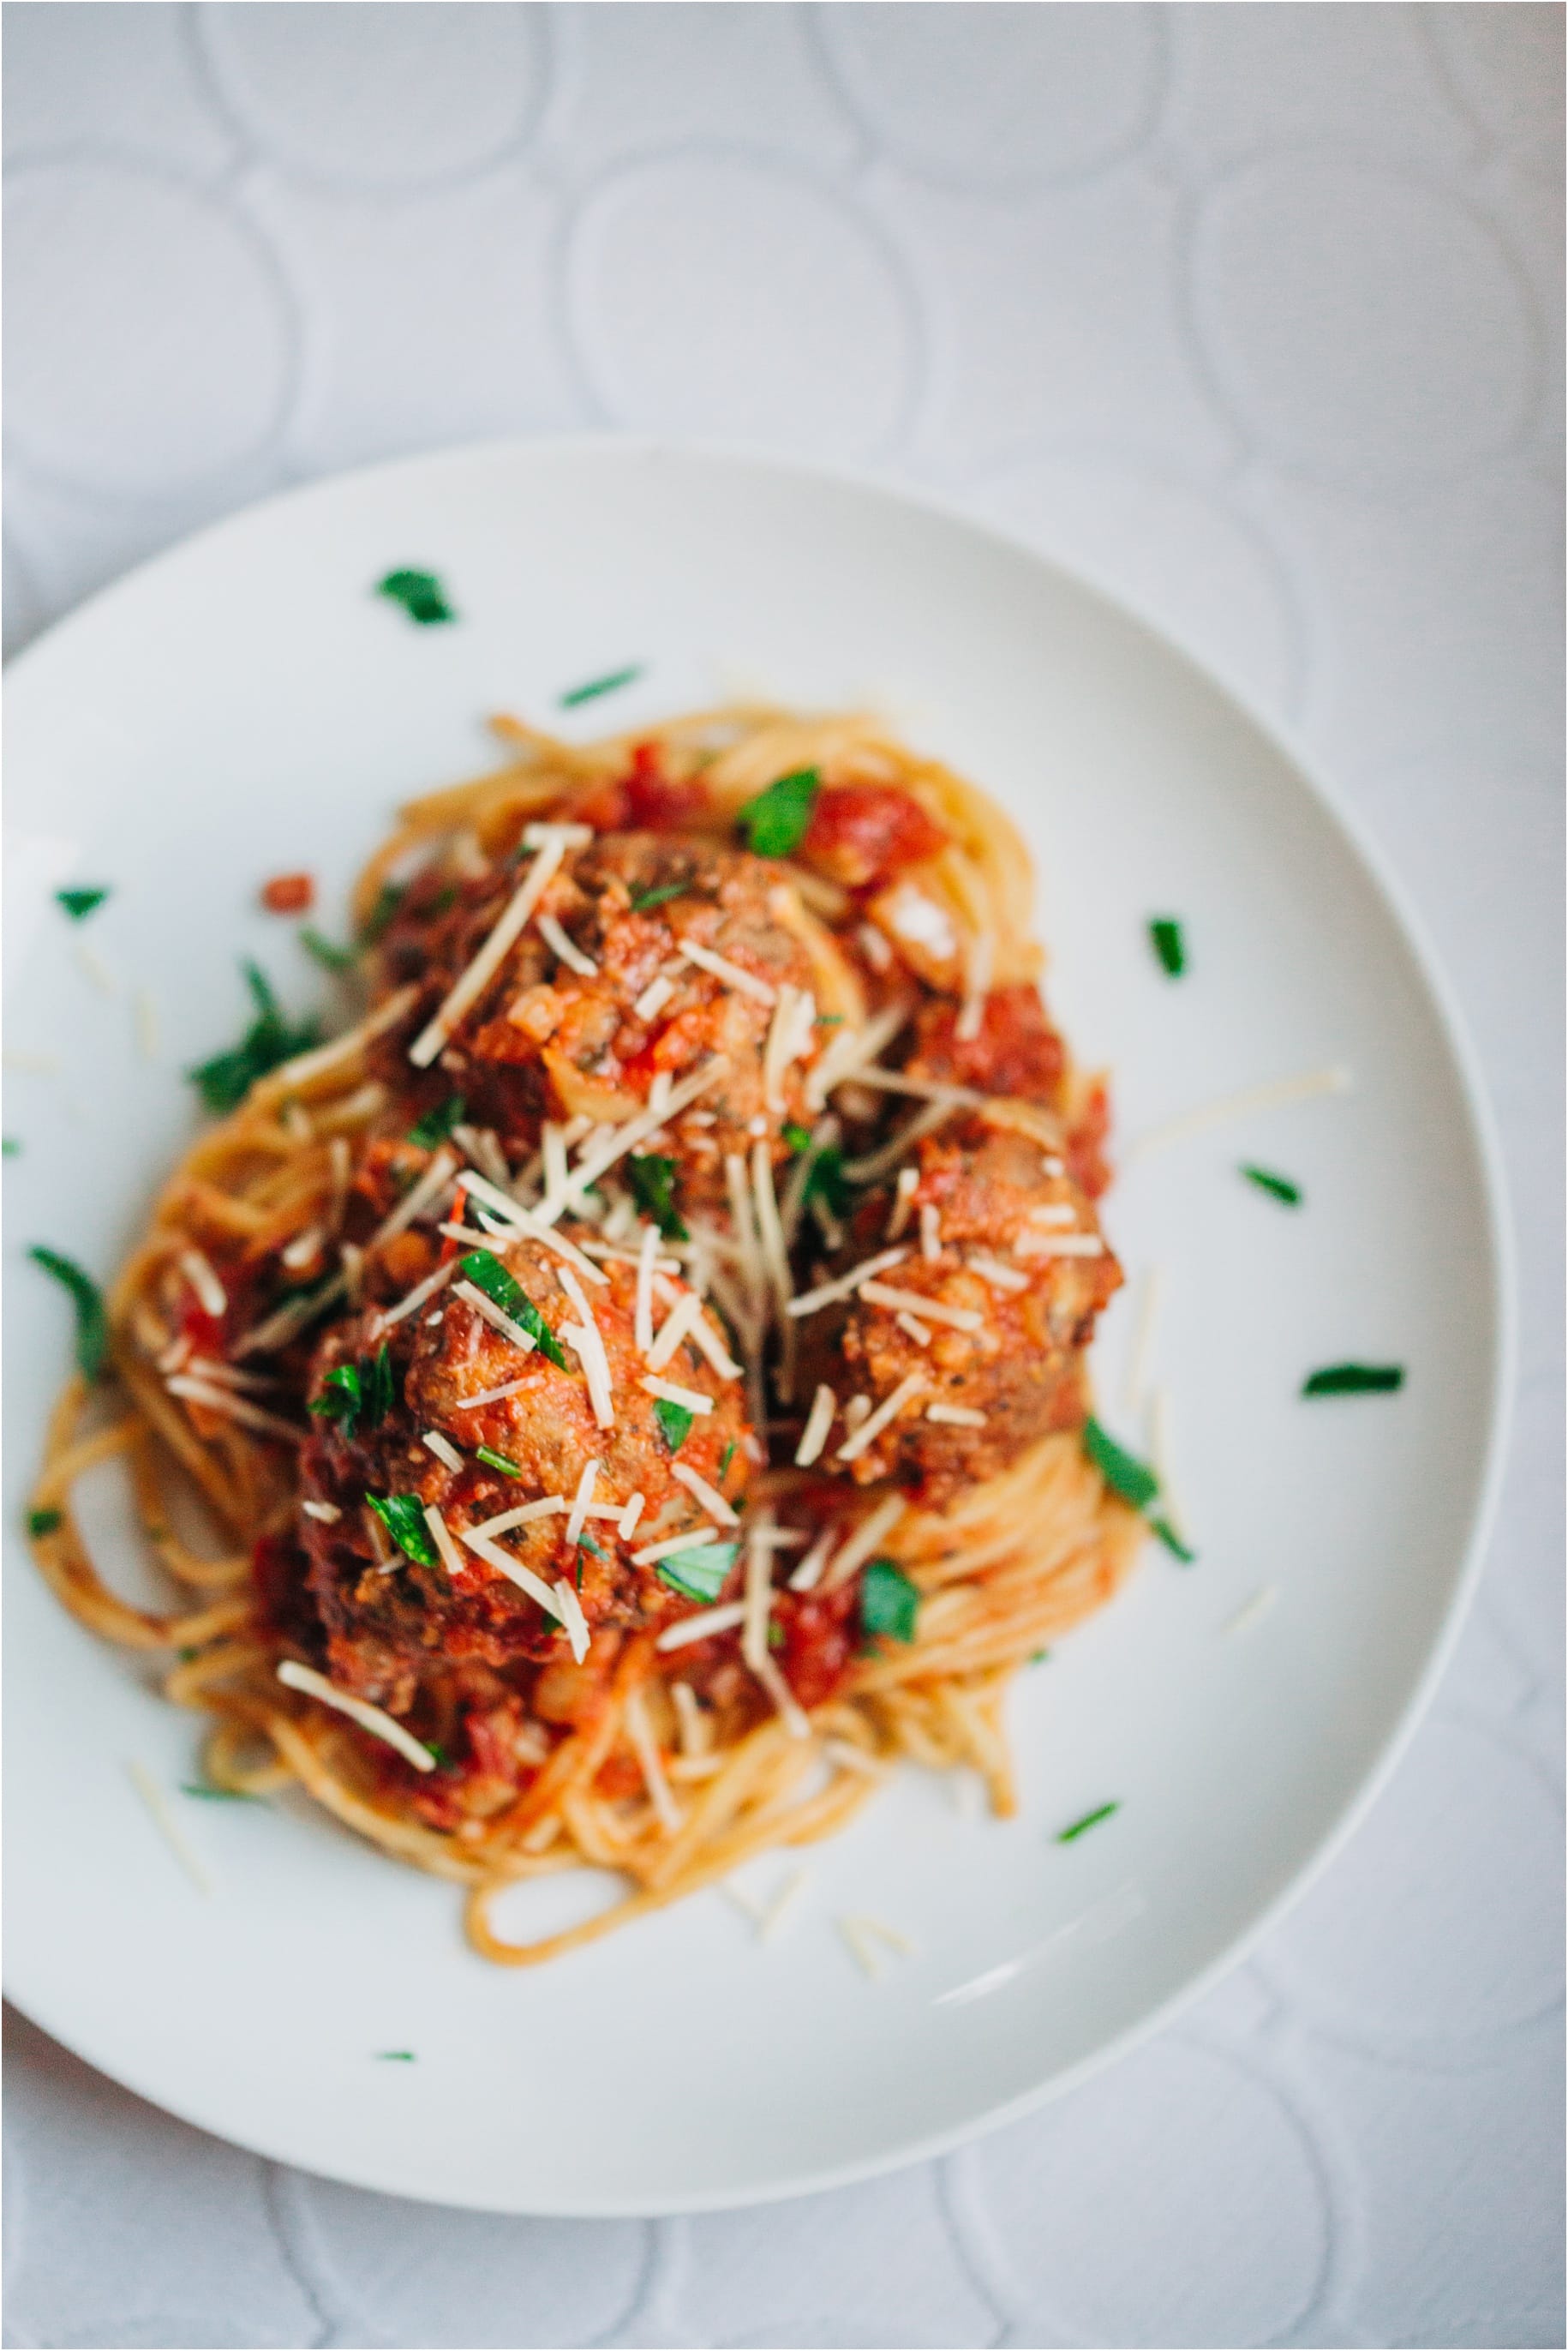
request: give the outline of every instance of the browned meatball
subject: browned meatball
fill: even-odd
[[[673,1473],[677,1463],[738,1503],[750,1471],[741,1383],[720,1376],[690,1340],[658,1376],[712,1403],[685,1418],[643,1389],[649,1368],[634,1341],[635,1271],[614,1264],[597,1286],[578,1276],[607,1359],[614,1426],[599,1425],[581,1360],[561,1335],[580,1322],[557,1256],[535,1241],[510,1246],[503,1261],[568,1365],[550,1362],[543,1344],[525,1353],[450,1281],[426,1311],[384,1330],[371,1308],[335,1326],[318,1344],[310,1391],[316,1430],[302,1454],[298,1539],[309,1561],[308,1584],[327,1635],[333,1679],[399,1712],[410,1705],[422,1666],[469,1658],[497,1666],[569,1654],[555,1622],[537,1599],[462,1541],[463,1531],[518,1507],[553,1495],[572,1502],[587,1463],[598,1465],[583,1545],[566,1544],[566,1515],[561,1510],[492,1538],[514,1562],[550,1587],[564,1577],[576,1593],[589,1630],[658,1625],[693,1605],[650,1563],[636,1564],[631,1554],[664,1536],[712,1533],[715,1518]],[[366,1497],[407,1498],[419,1515],[405,1520],[412,1546],[400,1548]],[[381,1344],[388,1346],[390,1405],[378,1419],[375,1364]],[[439,1510],[454,1549],[445,1557],[421,1513],[427,1504]],[[342,1412],[343,1374],[351,1365],[364,1406]],[[632,1533],[621,1536],[618,1517],[637,1493],[644,1501]],[[499,1388],[514,1391],[474,1407],[469,1400]],[[677,1299],[685,1287],[663,1277]]]
[[[660,1134],[656,1148],[677,1158],[680,1192],[693,1201],[722,1201],[727,1155],[749,1155],[761,1136],[778,1158],[782,1126],[802,1115],[804,1077],[833,1032],[832,1019],[858,1012],[857,987],[828,935],[802,907],[794,885],[773,862],[691,837],[640,833],[603,835],[567,856],[538,910],[423,1082],[432,1105],[461,1091],[472,1122],[493,1127],[511,1159],[525,1158],[537,1145],[544,1119],[622,1122],[647,1109],[656,1081],[678,1086],[715,1054],[726,1061],[724,1074]],[[382,1074],[402,1085],[413,1076],[406,1046],[490,934],[518,879],[510,862],[457,888],[454,904],[421,892],[389,932],[382,956],[387,984],[421,980],[420,1007],[381,1050]],[[796,1047],[769,1088],[767,1048],[782,998]],[[561,955],[539,919],[559,926],[587,971]],[[706,953],[732,968],[716,973],[701,960]]]
[[[1099,1239],[1093,1211],[1080,1189],[1033,1137],[974,1116],[923,1138],[908,1163],[918,1170],[899,1263],[873,1277],[871,1292],[804,1319],[799,1393],[806,1401],[818,1380],[833,1387],[841,1405],[822,1464],[846,1468],[859,1483],[895,1478],[929,1508],[941,1508],[964,1488],[1001,1473],[1043,1434],[1081,1422],[1087,1408],[1082,1359],[1097,1315],[1123,1280],[1118,1264],[1103,1242],[1094,1254],[1057,1254],[1060,1244]],[[886,1429],[846,1465],[836,1457],[851,1434],[841,1414],[860,1395],[875,1409],[911,1378],[920,1382]],[[880,1250],[891,1201],[884,1187],[863,1202],[838,1264],[845,1270]],[[940,1416],[956,1407],[957,1423]]]

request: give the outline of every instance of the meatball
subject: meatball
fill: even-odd
[[[922,1381],[890,1423],[845,1466],[859,1483],[895,1478],[927,1508],[941,1509],[963,1489],[1001,1473],[1043,1434],[1082,1422],[1088,1406],[1083,1360],[1098,1313],[1121,1283],[1121,1270],[1106,1247],[1083,1253],[1082,1243],[1099,1240],[1092,1208],[1062,1164],[1028,1134],[974,1115],[922,1138],[909,1164],[916,1170],[902,1260],[872,1278],[871,1291],[803,1320],[800,1395],[825,1380],[845,1404],[861,1395],[873,1411],[909,1379]],[[885,1187],[863,1200],[839,1261],[844,1270],[880,1251],[891,1204]],[[835,1426],[825,1467],[852,1434],[841,1417]]]
[[[712,1535],[715,1516],[674,1473],[679,1466],[737,1505],[750,1470],[741,1383],[719,1374],[690,1338],[657,1376],[711,1403],[705,1411],[678,1406],[646,1391],[647,1365],[635,1342],[635,1270],[615,1263],[593,1284],[539,1241],[523,1240],[497,1254],[462,1260],[427,1311],[386,1327],[371,1307],[335,1325],[317,1344],[309,1398],[316,1426],[302,1454],[299,1541],[335,1682],[396,1712],[408,1710],[422,1670],[472,1658],[495,1667],[568,1655],[556,1618],[493,1560],[463,1543],[463,1532],[530,1502],[558,1496],[563,1506],[490,1539],[516,1567],[549,1589],[565,1578],[576,1593],[591,1635],[656,1627],[694,1604],[654,1562],[637,1563],[632,1553],[666,1537]],[[587,1299],[607,1365],[614,1424],[602,1426],[571,1332],[582,1327],[573,1281]],[[492,1273],[487,1303],[498,1293],[541,1339],[525,1353],[464,1291],[488,1294],[468,1273],[503,1267],[515,1291]],[[567,1513],[588,1462],[598,1463],[581,1543],[566,1544]],[[633,1531],[621,1535],[620,1517],[636,1493],[644,1498]],[[422,1514],[437,1510],[451,1543],[441,1543]],[[685,1286],[662,1274],[665,1294],[678,1303]]]
[[[460,1092],[470,1121],[493,1127],[511,1159],[525,1158],[537,1147],[544,1120],[623,1123],[647,1109],[656,1082],[677,1086],[715,1054],[725,1057],[724,1074],[661,1134],[658,1148],[674,1155],[682,1196],[716,1205],[726,1196],[725,1159],[765,1138],[777,1159],[784,1125],[802,1117],[804,1080],[839,1019],[859,1016],[860,994],[846,962],[774,863],[695,837],[649,833],[605,834],[569,856],[546,890],[539,909],[423,1081],[431,1108]],[[454,889],[454,904],[416,896],[389,931],[383,954],[387,980],[421,982],[420,1008],[383,1049],[382,1075],[408,1085],[407,1045],[493,929],[517,876],[508,864]]]

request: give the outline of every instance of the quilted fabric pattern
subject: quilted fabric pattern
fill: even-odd
[[[939,487],[1104,583],[1296,729],[1386,844],[1444,953],[1478,1038],[1505,1135],[1527,1281],[1514,1455],[1486,1583],[1431,1718],[1350,1847],[1251,1960],[1161,2036],[1053,2107],[940,2163],[792,2207],[650,2224],[512,2221],[400,2204],[266,2165],[162,2117],[12,2020],[6,2126],[9,2341],[18,2345],[1532,2345],[1561,2342],[1558,1914],[1561,1623],[1557,952],[1562,10],[1555,5],[161,5],[7,7],[5,634],[12,648],[138,559],[259,493],[354,462],[468,436],[603,425],[738,438]]]

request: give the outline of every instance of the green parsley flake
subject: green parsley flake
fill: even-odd
[[[643,674],[642,664],[632,664],[586,682],[562,694],[559,697],[559,707],[574,708],[600,696],[620,689],[634,682]]]
[[[1301,1187],[1284,1176],[1253,1165],[1241,1164],[1239,1171],[1247,1181],[1288,1207],[1295,1207],[1301,1204],[1303,1196]]]
[[[754,854],[775,858],[788,857],[798,848],[807,831],[820,782],[819,771],[806,768],[781,777],[740,809],[737,819]]]
[[[72,921],[81,921],[96,910],[111,893],[108,885],[61,889],[55,893],[57,901]]]
[[[182,1792],[193,1799],[219,1802],[260,1802],[262,1799],[249,1792],[210,1783],[182,1783]]]
[[[358,961],[358,950],[351,946],[338,945],[327,939],[311,925],[302,925],[297,935],[300,946],[318,964],[331,972],[341,974],[353,969]]]
[[[1312,1373],[1304,1382],[1301,1392],[1303,1396],[1396,1392],[1402,1387],[1405,1376],[1403,1367],[1397,1365],[1370,1365],[1349,1362],[1321,1368]]]
[[[543,1314],[504,1267],[489,1252],[474,1251],[460,1260],[459,1272],[479,1289],[534,1338],[541,1353],[558,1368],[569,1370],[568,1361]]]
[[[658,1562],[655,1569],[659,1578],[680,1593],[694,1601],[710,1604],[716,1600],[740,1551],[738,1542],[718,1542],[670,1554]]]
[[[1104,1804],[1093,1810],[1057,1834],[1055,1841],[1064,1844],[1072,1842],[1090,1829],[1116,1813],[1120,1808],[1119,1799]]]
[[[782,1130],[782,1138],[792,1153],[796,1155],[809,1147],[812,1138],[810,1130],[794,1122],[786,1122]]]
[[[238,1046],[189,1070],[186,1074],[198,1089],[207,1108],[220,1115],[237,1108],[257,1079],[319,1042],[319,1025],[313,1019],[294,1026],[287,1021],[264,973],[252,962],[242,967],[258,1014]]]
[[[377,583],[376,593],[401,605],[410,619],[422,626],[452,622],[457,618],[436,575],[414,569],[399,569],[389,573]]]
[[[631,895],[629,902],[630,911],[642,912],[686,894],[692,885],[690,880],[683,880],[656,886]]]
[[[521,1467],[508,1457],[483,1445],[475,1447],[476,1458],[507,1478],[521,1480],[524,1474]]]
[[[919,1589],[898,1567],[885,1558],[870,1561],[862,1573],[859,1595],[861,1629],[867,1638],[887,1637],[908,1645],[915,1639],[920,1600]]]
[[[1186,969],[1187,960],[1182,925],[1177,919],[1168,917],[1152,918],[1148,925],[1150,937],[1157,956],[1168,977],[1180,977]]]
[[[0,1156],[12,1157],[19,1155],[21,1151],[21,1144],[17,1139],[11,1137],[0,1138]]]
[[[1152,1531],[1182,1564],[1189,1564],[1195,1562],[1197,1555],[1185,1542],[1166,1517],[1151,1520]]]
[[[677,1454],[690,1432],[695,1416],[691,1409],[661,1397],[654,1400],[654,1414],[671,1455]]]
[[[406,2050],[389,2050],[374,2053],[378,2061],[384,2062],[411,2063],[416,2062],[415,2053]]]
[[[29,1535],[34,1538],[42,1538],[57,1531],[63,1522],[63,1513],[56,1508],[31,1510],[27,1516],[26,1523]]]
[[[1031,1665],[1036,1665],[1042,1662],[1048,1661],[1051,1656],[1051,1650],[1047,1647],[1032,1653],[1027,1662]]]
[[[439,1557],[423,1518],[423,1506],[417,1495],[379,1496],[367,1492],[366,1499],[406,1556],[418,1563],[431,1567],[439,1565]]]
[[[722,1487],[737,1447],[738,1440],[732,1439],[726,1446],[719,1465],[718,1480]]]
[[[101,1292],[96,1282],[76,1262],[45,1246],[36,1245],[27,1251],[32,1259],[70,1292],[77,1311],[76,1355],[78,1367],[88,1380],[97,1380],[105,1370],[109,1352],[109,1323]]]
[[[585,1531],[578,1538],[579,1548],[587,1551],[602,1561],[607,1557],[607,1552],[593,1536]],[[580,1561],[577,1569],[580,1587]]]
[[[1085,1422],[1083,1434],[1085,1452],[1114,1491],[1136,1509],[1143,1511],[1158,1492],[1158,1481],[1153,1471],[1127,1452],[1111,1438],[1093,1417]]]
[[[672,1191],[678,1165],[673,1157],[646,1154],[629,1156],[623,1162],[639,1207],[654,1221],[665,1239],[685,1241],[690,1236],[676,1208]]]
[[[360,1375],[357,1364],[337,1364],[325,1375],[320,1394],[306,1406],[311,1415],[341,1423],[346,1437],[353,1437],[362,1402]]]
[[[406,894],[407,885],[387,881],[381,884],[377,899],[360,931],[361,946],[368,946],[378,943],[389,925]]]
[[[431,1151],[451,1134],[454,1127],[462,1122],[466,1112],[466,1099],[461,1094],[452,1094],[444,1102],[427,1111],[410,1130],[408,1138],[410,1143]]]

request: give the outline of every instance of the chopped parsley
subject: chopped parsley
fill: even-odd
[[[820,1200],[832,1217],[838,1220],[847,1216],[855,1206],[856,1191],[845,1174],[843,1151],[839,1144],[832,1143],[823,1146],[812,1159],[805,1179],[802,1198],[803,1206],[809,1206],[814,1199]]]
[[[1093,1416],[1085,1422],[1083,1434],[1085,1452],[1109,1486],[1122,1499],[1141,1512],[1158,1492],[1158,1481],[1153,1471],[1116,1443]]]
[[[109,1323],[101,1292],[96,1282],[76,1262],[47,1247],[36,1244],[27,1251],[32,1259],[69,1291],[75,1304],[77,1322],[75,1345],[78,1366],[88,1379],[96,1380],[105,1370],[109,1352]]]
[[[631,911],[642,912],[686,894],[692,885],[690,880],[681,880],[659,885],[641,892],[632,893],[629,903]]]
[[[662,1237],[670,1240],[686,1240],[690,1236],[674,1205],[673,1187],[678,1165],[673,1157],[649,1154],[628,1156],[624,1163],[639,1207],[654,1220]]]
[[[541,1353],[558,1368],[569,1370],[567,1359],[542,1313],[500,1261],[487,1251],[474,1251],[460,1260],[459,1272],[479,1289],[534,1338]]]
[[[374,2053],[379,2062],[389,2062],[410,2063],[416,2062],[415,2053],[406,2050],[389,2050]]]
[[[602,1547],[593,1536],[585,1531],[578,1538],[579,1549],[587,1551],[601,1561],[606,1559],[607,1555]],[[580,1561],[578,1573],[580,1587]]]
[[[1152,918],[1147,928],[1157,957],[1168,977],[1180,977],[1186,969],[1187,960],[1182,926],[1178,919],[1168,917]]]
[[[671,1456],[678,1452],[690,1432],[695,1415],[688,1408],[661,1397],[654,1399],[654,1413]]]
[[[352,1438],[361,1419],[367,1429],[379,1426],[394,1402],[394,1383],[389,1347],[385,1343],[375,1356],[359,1358],[357,1362],[337,1365],[325,1377],[321,1394],[306,1407],[313,1415],[338,1422],[346,1437]]]
[[[238,1046],[189,1070],[186,1074],[198,1089],[208,1110],[222,1114],[238,1108],[256,1079],[319,1042],[319,1024],[312,1019],[293,1026],[284,1016],[269,982],[256,965],[248,961],[242,967],[258,1013]]]
[[[26,1523],[29,1535],[35,1538],[41,1538],[57,1531],[63,1522],[63,1513],[56,1508],[31,1510],[27,1516]]]
[[[1285,1205],[1293,1207],[1300,1205],[1303,1196],[1301,1187],[1284,1176],[1253,1165],[1242,1164],[1239,1171],[1247,1181]]]
[[[0,1138],[0,1156],[10,1157],[19,1155],[21,1149],[20,1141],[12,1137]]]
[[[1405,1375],[1403,1367],[1397,1365],[1370,1365],[1349,1362],[1321,1368],[1308,1375],[1300,1393],[1304,1396],[1396,1392],[1402,1387]]]
[[[908,1645],[915,1639],[920,1600],[919,1589],[898,1567],[886,1558],[870,1561],[862,1573],[859,1594],[861,1629],[867,1638],[888,1637]]]
[[[57,902],[72,921],[81,921],[97,909],[111,893],[108,885],[60,889],[55,893]]]
[[[809,1146],[812,1139],[811,1131],[797,1123],[788,1121],[782,1129],[782,1137],[791,1152],[797,1155]]]
[[[361,929],[360,937],[362,946],[371,946],[379,941],[398,911],[406,893],[407,885],[385,881],[381,885],[376,901]]]
[[[262,1801],[259,1797],[249,1792],[211,1783],[182,1783],[182,1792],[191,1798],[207,1801],[249,1802],[258,1802]]]
[[[302,925],[297,935],[300,946],[320,966],[333,973],[343,973],[354,968],[358,960],[358,950],[351,946],[338,945],[327,939],[311,925]]]
[[[716,1600],[739,1552],[739,1543],[731,1541],[697,1546],[690,1550],[670,1554],[658,1562],[655,1569],[659,1578],[683,1596],[707,1604]]]
[[[783,1627],[775,1619],[770,1618],[767,1626],[766,1639],[769,1651],[781,1651],[786,1646],[786,1637]]]
[[[401,605],[410,619],[422,626],[453,622],[457,616],[435,574],[413,569],[398,569],[388,573],[377,583],[376,593]]]
[[[421,1502],[417,1495],[379,1496],[367,1492],[365,1499],[381,1520],[400,1549],[410,1560],[431,1568],[439,1564],[439,1556],[423,1518]]]
[[[634,682],[644,674],[642,664],[632,664],[587,681],[562,694],[559,697],[559,707],[572,708],[622,688]]]
[[[719,1465],[718,1480],[722,1487],[736,1450],[738,1440],[732,1438],[726,1446]]]
[[[789,856],[798,848],[808,829],[820,781],[817,769],[805,768],[782,776],[740,809],[737,819],[754,854],[777,858]]]
[[[1162,1516],[1150,1521],[1152,1531],[1183,1565],[1193,1563],[1197,1555],[1184,1541],[1168,1519]]]
[[[475,1448],[476,1458],[493,1469],[510,1479],[521,1480],[524,1475],[522,1468],[508,1457],[483,1444]]]
[[[410,1131],[408,1140],[424,1149],[432,1149],[451,1134],[454,1127],[462,1122],[466,1110],[466,1100],[462,1094],[452,1094],[444,1102],[427,1111]]]
[[[1049,1660],[1052,1651],[1047,1647],[1033,1652],[1027,1661],[1032,1666]]]
[[[1059,1844],[1070,1843],[1096,1825],[1116,1813],[1120,1808],[1119,1800],[1100,1805],[1058,1833],[1055,1841]]]

